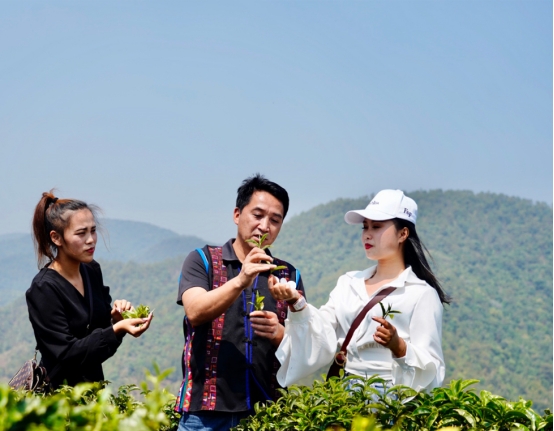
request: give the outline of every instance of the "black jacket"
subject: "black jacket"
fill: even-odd
[[[38,348],[42,356],[42,363],[46,368],[54,388],[66,381],[70,386],[80,382],[104,380],[104,376],[101,364],[113,355],[121,343],[121,338],[115,335],[111,322],[111,299],[108,287],[104,286],[100,266],[96,261],[86,264],[81,264],[81,272],[85,288],[84,298],[74,286],[56,271],[48,268],[43,268],[35,277],[26,294],[29,316],[34,332]],[[89,313],[92,304],[92,317]]]

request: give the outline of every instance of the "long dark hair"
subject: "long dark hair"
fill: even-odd
[[[75,199],[59,199],[53,195],[54,189],[49,192],[44,192],[35,209],[33,220],[33,237],[34,241],[38,267],[41,268],[45,263],[48,264],[54,260],[57,254],[57,247],[52,241],[50,235],[50,231],[55,231],[63,238],[65,229],[69,226],[70,215],[65,214],[69,211],[75,211],[83,209],[87,209],[91,211],[95,221],[98,225],[97,214],[100,208]]]
[[[411,266],[412,270],[418,278],[425,281],[436,290],[441,302],[449,304],[453,299],[444,292],[439,282],[430,267],[425,254],[431,256],[427,248],[419,238],[413,223],[404,219],[396,218],[392,220],[397,230],[407,228],[410,234],[404,244],[403,251],[404,262],[406,266]]]

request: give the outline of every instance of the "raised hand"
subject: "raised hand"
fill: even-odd
[[[254,246],[245,258],[238,278],[241,286],[244,289],[252,285],[257,275],[270,270],[277,266],[270,262],[274,259],[265,253],[262,249]]]
[[[268,279],[268,284],[269,290],[272,296],[276,300],[285,300],[289,302],[292,302],[298,299],[300,295],[296,289],[296,283],[293,281],[289,281],[287,282],[284,278],[280,280],[275,276],[270,276]]]

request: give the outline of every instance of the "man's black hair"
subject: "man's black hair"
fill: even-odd
[[[250,203],[251,197],[255,191],[263,191],[269,193],[281,202],[284,211],[283,218],[286,216],[289,206],[289,197],[287,191],[279,185],[265,178],[262,174],[256,173],[255,175],[244,180],[237,191],[236,207],[242,212],[243,208]]]

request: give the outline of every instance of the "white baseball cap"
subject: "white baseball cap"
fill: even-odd
[[[347,224],[361,224],[365,218],[377,221],[382,221],[397,218],[403,219],[412,222],[415,226],[417,215],[417,205],[414,200],[404,195],[403,191],[399,190],[382,190],[373,198],[365,209],[361,210],[353,210],[346,213],[344,217]]]

